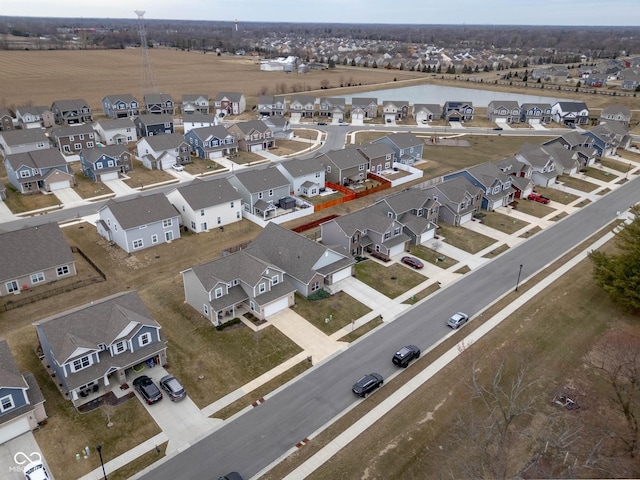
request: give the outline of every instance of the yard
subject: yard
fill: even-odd
[[[623,161],[624,159],[617,160],[609,157],[604,157],[599,160],[599,163],[603,166],[626,174],[630,170],[633,168],[633,164]]]
[[[463,227],[455,227],[447,225],[440,225],[438,229],[438,236],[443,237],[443,241],[460,249],[470,253],[477,253],[497,242],[497,240],[486,236]]]
[[[507,234],[512,234],[524,228],[530,224],[520,219],[509,216],[510,209],[507,209],[505,214],[494,211],[483,211],[484,216],[481,218],[481,222],[487,226],[495,229]]]
[[[526,199],[519,199],[515,208],[520,212],[540,218],[546,217],[546,216],[555,211],[556,210],[548,205]],[[543,196],[547,196],[537,187],[536,186],[537,193],[541,193]]]
[[[428,278],[398,263],[392,263],[388,266],[384,266],[372,260],[366,260],[355,265],[356,277],[363,282],[389,298],[394,298],[427,280]]]
[[[613,174],[609,172],[596,167],[586,167],[580,171],[587,176],[604,182],[610,182],[618,179],[620,176]]]
[[[535,192],[539,193],[553,201],[555,201],[567,205],[573,202],[579,198],[578,196],[571,193],[567,192],[559,185],[560,188],[554,188],[538,186],[535,187]]]
[[[562,190],[564,186],[585,192],[591,192],[599,188],[599,185],[587,181],[582,179],[570,176],[563,175],[563,176],[558,177],[557,182],[560,184],[558,189]]]
[[[331,335],[342,328],[351,324],[352,320],[357,319],[370,312],[370,308],[343,292],[339,292],[326,298],[322,298],[317,300],[310,300],[296,293],[295,304],[293,310],[327,335]]]
[[[457,260],[443,255],[436,250],[427,247],[423,245],[412,245],[410,248],[410,254],[432,264],[444,269],[447,269],[457,263]]]
[[[128,178],[122,179],[129,187],[143,189],[146,187],[160,183],[167,182],[178,182],[178,179],[174,176],[167,172],[155,169],[149,169],[143,166],[141,161],[135,160],[134,167],[134,171],[127,174]]]

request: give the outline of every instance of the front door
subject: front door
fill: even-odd
[[[201,223],[201,229],[202,231],[206,231],[207,229],[207,224],[208,223],[205,222]]]

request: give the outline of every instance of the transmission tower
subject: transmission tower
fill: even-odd
[[[143,93],[157,93],[157,86],[151,63],[149,57],[148,47],[144,22],[144,17],[145,11],[136,10],[135,12],[138,18],[138,28],[141,44],[142,62],[141,88]]]

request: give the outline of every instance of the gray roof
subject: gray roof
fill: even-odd
[[[339,217],[330,221],[335,222],[348,236],[352,236],[357,231],[371,230],[375,232],[382,233],[389,230],[394,221],[393,219],[381,214],[377,211],[375,206],[370,206],[365,208],[344,216]]]
[[[124,153],[128,152],[127,146],[122,144],[118,145],[107,145],[103,147],[96,147],[87,149],[83,149],[81,152],[85,159],[92,163],[98,160],[104,155],[115,159],[120,157]]]
[[[178,217],[179,213],[171,204],[164,194],[158,193],[146,196],[139,196],[135,198],[127,200],[119,201],[112,199],[103,207],[99,210],[101,211],[107,208],[111,211],[115,218],[123,229],[126,230],[153,223],[162,221],[166,219]]]
[[[138,121],[146,125],[153,125],[169,123],[173,123],[173,119],[171,115],[167,114],[152,114],[148,113],[146,114],[142,114],[136,117]]]
[[[506,108],[509,110],[513,110],[515,109],[520,110],[520,106],[517,101],[511,100],[494,100],[490,102],[490,104],[493,108],[497,108],[502,107]]]
[[[235,253],[191,268],[198,279],[199,279],[206,291],[210,291],[219,283],[223,283],[228,284],[236,279],[241,279],[249,285],[256,285],[264,275],[266,270],[275,266],[267,262],[252,255],[247,254],[244,249]]]
[[[25,228],[0,234],[0,277],[0,281],[6,281],[18,278],[29,274],[42,272],[53,267],[74,263],[74,257],[60,229],[56,223],[48,223],[38,226]]]
[[[184,94],[183,93],[182,98],[183,103],[198,100],[199,98],[203,98],[207,100],[208,102],[209,98],[209,94]]]
[[[178,148],[181,144],[186,143],[185,139],[183,135],[178,133],[173,133],[171,134],[165,134],[149,136],[144,138],[149,145],[155,152],[171,150]]]
[[[562,101],[559,102],[557,102],[563,112],[578,112],[582,110],[589,110],[584,102]]]
[[[19,113],[23,116],[29,114],[40,117],[43,113],[51,111],[51,108],[47,106],[21,106],[16,108],[16,114]]]
[[[220,101],[226,98],[231,101],[234,102],[240,102],[243,96],[244,96],[242,93],[238,92],[219,92],[215,97],[215,101]]]
[[[318,158],[323,165],[328,161],[336,166],[340,169],[348,169],[363,164],[365,164],[369,161],[360,153],[359,146],[350,146],[343,149],[330,151],[320,155]]]
[[[133,95],[129,94],[117,94],[113,95],[108,95],[103,98],[103,102],[106,98],[111,104],[117,103],[119,101],[125,102],[125,103],[129,104],[135,101],[137,101]]]
[[[578,160],[573,156],[577,157],[577,152],[564,148],[561,144],[556,143],[546,146],[540,147],[542,151],[549,153],[555,161],[559,163],[565,168],[571,168],[577,166]]]
[[[547,165],[549,161],[551,156],[548,152],[544,150],[542,146],[538,145],[534,145],[529,143],[524,143],[517,154],[523,158],[533,166],[538,167],[543,167]]]
[[[92,125],[88,124],[78,124],[80,125],[64,126],[57,127],[53,127],[50,133],[51,137],[57,138],[77,135],[84,134],[90,134],[94,133]]]
[[[100,126],[103,130],[118,129],[130,127],[135,127],[131,117],[123,117],[125,118],[111,119],[100,119],[93,123]]]
[[[395,133],[386,136],[392,143],[401,149],[409,148],[413,146],[423,145],[424,142],[411,133]]]
[[[382,143],[372,143],[359,145],[357,148],[369,159],[372,159],[382,157],[386,157],[386,155],[392,155],[392,157],[395,152],[388,144],[380,142]]]
[[[315,158],[306,159],[296,158],[281,162],[280,165],[294,178],[323,171],[324,169],[317,157]]]
[[[100,344],[109,345],[118,340],[133,338],[142,326],[160,327],[135,291],[128,291],[119,293],[75,308],[35,322],[38,332],[44,335],[50,345],[53,356],[60,363],[65,363],[73,357],[74,352],[78,349],[100,350]],[[131,324],[136,326],[130,330]]]
[[[415,188],[411,188],[387,196],[376,201],[375,204],[382,203],[387,204],[392,211],[397,215],[416,209],[422,208],[431,201],[431,195],[428,195],[425,191]]]
[[[525,112],[531,108],[535,107],[540,109],[544,111],[551,108],[551,103],[546,103],[534,102],[532,103],[523,103],[520,108],[521,108],[521,111]]]
[[[502,172],[494,163],[487,162],[465,169],[486,188],[491,186],[496,180],[502,183],[507,179],[507,175]]]
[[[232,124],[238,128],[245,134],[250,133],[253,129],[261,133],[266,132],[270,128],[261,120],[250,120],[252,121],[239,122]]]
[[[433,114],[435,114],[440,115],[442,111],[442,107],[438,104],[415,104],[414,107],[414,112],[418,112],[422,110],[425,110]]]
[[[375,104],[377,107],[377,98],[369,97],[353,97],[351,101],[352,106],[359,107],[366,107],[370,105]]]
[[[290,103],[298,102],[302,104],[306,104],[310,103],[315,104],[316,99],[314,96],[299,94],[292,94],[290,99]]]
[[[233,187],[225,177],[208,181],[196,179],[188,185],[180,187],[177,190],[192,209],[197,210],[225,203],[236,200],[240,200],[241,196]]]
[[[167,101],[173,102],[171,94],[164,94],[160,93],[160,94],[153,93],[151,94],[144,94],[144,100],[145,104],[163,104]]]
[[[5,160],[9,163],[14,170],[16,170],[22,166],[39,169],[59,167],[67,163],[62,153],[56,149],[41,149],[43,150],[38,150],[8,155]]]
[[[217,125],[215,126],[201,127],[192,129],[193,134],[195,135],[203,141],[208,141],[211,137],[216,138],[223,140],[231,135],[225,127],[221,125]]]
[[[7,343],[5,339],[0,339],[0,389],[5,388],[28,388],[27,383],[22,375]]]
[[[631,111],[629,107],[622,105],[610,105],[602,109],[601,117],[608,115],[621,115],[627,118],[631,118]]]
[[[85,100],[81,99],[70,99],[66,100],[57,100],[51,105],[57,107],[61,111],[76,110],[80,110],[86,108],[90,109],[89,105]]]
[[[239,172],[234,175],[246,189],[251,193],[255,193],[273,188],[283,187],[290,184],[289,180],[274,166],[265,168]]]
[[[20,129],[0,132],[0,134],[3,138],[5,143],[9,146],[27,144],[32,143],[43,142],[47,145],[51,145],[43,129],[33,128],[35,129]]]
[[[464,202],[468,197],[473,196],[481,188],[472,184],[468,179],[463,176],[458,176],[440,183],[434,187],[444,195],[450,202],[458,204]]]

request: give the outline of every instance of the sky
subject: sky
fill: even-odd
[[[385,24],[552,25],[603,26],[640,26],[640,0],[320,0],[91,0],[0,0],[0,15],[5,16],[113,18],[136,18],[135,10],[146,11],[145,18],[152,19],[204,20],[227,21],[247,21],[309,23],[381,23]]]

